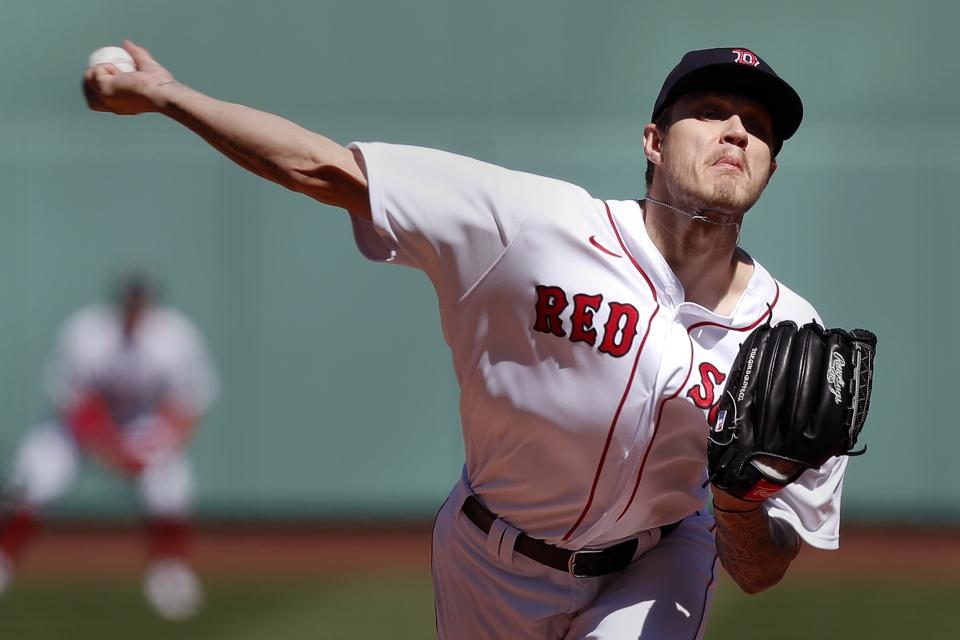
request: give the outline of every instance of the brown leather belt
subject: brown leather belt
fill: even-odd
[[[631,563],[639,543],[636,538],[618,543],[606,549],[573,551],[554,546],[520,532],[514,545],[514,551],[546,566],[568,573],[577,578],[602,576],[625,569]],[[463,513],[484,533],[488,533],[497,517],[484,507],[473,494],[465,499],[462,509]],[[679,526],[680,521],[672,524],[661,527],[661,539]]]

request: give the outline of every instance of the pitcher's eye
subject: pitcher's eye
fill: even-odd
[[[771,137],[771,128],[767,122],[760,118],[753,118],[749,117],[743,120],[745,128],[751,133],[762,139],[767,140]]]

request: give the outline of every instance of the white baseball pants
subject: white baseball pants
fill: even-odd
[[[693,514],[661,541],[659,529],[643,533],[633,563],[622,572],[594,578],[576,578],[512,551],[517,530],[498,519],[486,535],[460,511],[470,489],[462,479],[451,493],[438,515],[433,532],[432,567],[439,640],[557,640],[562,639],[631,640],[701,640],[719,567],[713,534],[713,517]]]
[[[16,496],[32,508],[41,509],[60,499],[72,488],[79,470],[82,455],[72,437],[58,423],[47,423],[30,430],[20,444],[14,463],[10,484]],[[137,489],[146,514],[151,517],[180,518],[187,516],[191,508],[194,489],[192,469],[185,455],[176,455],[151,462],[135,480]]]

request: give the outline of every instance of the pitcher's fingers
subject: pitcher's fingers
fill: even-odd
[[[89,73],[85,75],[84,81],[82,83],[82,89],[88,108],[95,111],[99,111],[98,106],[99,97],[98,95],[91,85],[91,77]]]
[[[126,51],[131,54],[139,70],[147,70],[152,66],[159,66],[159,64],[152,56],[147,49],[138,45],[127,39],[123,40],[123,46]]]
[[[105,62],[96,65],[91,68],[96,73],[99,69],[100,73],[100,77],[117,75],[123,72],[114,63]]]
[[[92,81],[98,90],[103,90],[105,82],[110,78],[122,72],[114,65],[109,63],[95,65],[91,70],[93,73]]]

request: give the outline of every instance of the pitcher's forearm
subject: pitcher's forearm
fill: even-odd
[[[758,593],[778,583],[799,551],[800,538],[789,525],[780,520],[768,517],[764,509],[758,505],[755,509],[743,513],[715,510],[717,526],[716,541],[719,557],[726,571],[746,593]]]
[[[214,99],[172,80],[159,83],[151,88],[149,95],[157,110],[194,131],[211,145],[243,168],[294,191],[301,192],[325,203],[346,208],[356,207],[358,199],[365,203],[366,180],[351,151],[324,136],[305,129],[284,118],[248,107]]]

